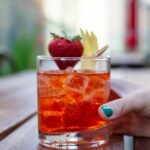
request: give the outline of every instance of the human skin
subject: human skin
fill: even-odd
[[[141,90],[136,90],[136,91],[124,97],[107,103],[99,107],[99,115],[104,119],[108,121],[111,128],[112,133],[123,134],[131,135],[135,136],[150,137],[150,89],[139,89]],[[108,115],[110,116],[106,116],[105,111],[101,108],[106,107],[106,111],[107,110],[113,113]]]

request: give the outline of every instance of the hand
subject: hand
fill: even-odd
[[[148,89],[144,89],[142,90],[138,90],[127,96],[123,98],[112,101],[100,106],[99,111],[99,115],[104,119],[108,121],[110,126],[113,133],[121,134],[125,134],[129,135],[138,136],[150,137],[150,90]]]

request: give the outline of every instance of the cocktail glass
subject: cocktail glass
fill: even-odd
[[[107,143],[109,136],[109,129],[106,121],[103,120],[98,114],[98,107],[108,101],[110,90],[110,58],[95,58],[89,57],[85,58],[75,57],[55,57],[53,58],[45,56],[37,56],[37,64],[38,106],[38,124],[40,144],[51,148],[70,149],[86,148],[93,147],[97,147],[106,143]],[[60,65],[64,69],[60,70]]]

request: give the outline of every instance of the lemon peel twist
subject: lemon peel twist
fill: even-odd
[[[86,30],[87,31],[83,31],[83,29],[80,29],[80,30],[82,37],[83,47],[84,45],[83,57],[92,57],[95,52],[99,49],[98,42],[96,35],[95,36],[94,32],[90,32]],[[89,60],[87,61],[82,61],[82,68],[87,69],[93,69],[91,70],[95,69],[96,65],[97,64],[93,61],[95,60]]]

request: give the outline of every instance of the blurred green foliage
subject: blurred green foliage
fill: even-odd
[[[13,64],[12,68],[12,71],[15,72],[28,69],[33,68],[35,68],[35,58],[37,54],[36,47],[36,43],[35,36],[32,36],[28,37],[24,35],[20,36],[19,36],[17,40],[16,40],[12,49],[13,49],[12,58],[13,58],[12,61],[13,61],[12,66]]]
[[[14,73],[25,70],[30,69],[35,69],[36,67],[36,56],[44,54],[44,51],[42,45],[39,44],[42,44],[38,42],[38,34],[34,33],[36,34],[23,33],[25,34],[21,34],[14,40],[13,45],[11,49],[11,51],[9,55],[9,59],[2,60],[0,66],[1,67],[0,72],[0,76],[3,76],[9,74]]]

